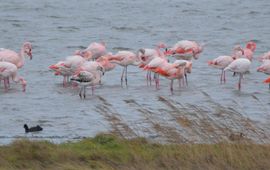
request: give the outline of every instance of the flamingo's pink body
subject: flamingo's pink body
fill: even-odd
[[[75,56],[70,56],[65,59],[67,60],[61,61],[60,61],[57,63],[50,66],[48,67],[51,69],[54,71],[55,71],[55,75],[62,75],[64,77],[63,82],[63,86],[65,87],[70,76],[73,75],[78,68],[79,67],[86,61],[84,58],[78,55],[73,55]]]
[[[250,60],[251,62],[253,58],[253,54],[255,51],[256,47],[256,43],[251,41],[249,41],[246,45],[246,47],[242,49],[238,44],[234,49],[234,51],[237,50],[235,51],[239,50],[240,53],[241,50],[242,54],[242,55],[240,54],[239,56],[239,53],[236,53],[237,54],[233,57],[236,58],[246,58]]]
[[[101,64],[101,66],[105,69],[105,73],[106,72],[113,70],[116,66],[116,64],[111,63],[109,60],[110,56],[112,55],[110,54],[108,55],[102,56],[97,59],[96,61]]]
[[[92,43],[85,49],[80,51],[76,51],[75,53],[76,55],[80,55],[88,60],[91,59],[95,60],[100,57],[106,54],[106,48],[105,43],[101,42],[103,43],[92,42],[94,43]]]
[[[235,60],[225,68],[224,71],[228,70],[236,73],[239,73],[239,80],[238,87],[240,91],[241,88],[241,81],[243,77],[243,74],[249,71],[249,70],[251,63],[249,59],[245,58],[240,58]]]
[[[7,49],[0,48],[0,61],[4,61],[12,63],[18,67],[16,68],[20,68],[23,67],[25,58],[25,54],[27,54],[32,60],[32,46],[30,42],[25,42],[21,48],[21,49],[20,53],[15,53],[17,52]]]
[[[208,61],[208,64],[211,66],[215,68],[221,69],[222,71],[220,78],[220,82],[223,83],[221,82],[226,82],[225,73],[224,69],[230,64],[232,63],[234,59],[233,58],[232,56],[220,56],[210,61]]]
[[[139,66],[140,68],[144,68],[147,65],[153,60],[156,58],[160,58],[165,59],[165,55],[164,54],[160,49],[165,47],[164,43],[159,45],[157,45],[156,49],[149,49],[147,48],[143,49],[139,49],[137,55],[139,58],[141,62]],[[151,77],[151,70],[148,70],[147,73],[146,77],[147,79],[147,86],[149,81],[150,86],[151,84],[152,79]],[[159,78],[154,75],[154,78],[156,82],[156,86],[157,88],[157,83],[159,83]]]
[[[168,63],[167,60],[159,58],[154,58],[149,64],[144,67],[145,70],[150,70],[171,80],[171,92],[173,92],[173,80],[175,79],[179,79],[183,78],[183,77],[185,73],[185,69],[186,61],[179,61],[177,60],[173,63]]]
[[[199,56],[198,55],[203,51],[203,47],[196,42],[195,41],[185,40],[181,40],[183,41],[178,41],[174,46],[165,52],[166,55],[171,55],[173,54],[177,56],[176,58],[179,59],[191,60],[192,56],[194,59],[198,59]]]
[[[15,82],[17,83],[20,82],[22,86],[24,92],[26,88],[26,84],[27,84],[23,77],[18,76],[17,72],[18,70],[17,66],[9,62],[0,62],[0,79],[3,79],[4,81],[5,90],[7,91],[8,89],[8,79],[10,78]]]
[[[263,60],[270,60],[270,51],[268,52],[267,52],[262,55],[258,57],[258,59],[261,63]]]
[[[129,65],[133,65],[136,66],[140,64],[140,61],[137,55],[132,52],[128,51],[119,51],[119,52],[114,55],[113,54],[110,58],[109,56],[109,60],[111,63],[115,63],[123,67],[124,67],[123,70],[121,78],[121,86],[123,82],[123,78],[125,75],[125,81],[127,86],[127,68]]]
[[[270,74],[270,60],[264,60],[261,66],[260,65],[257,69],[258,72],[262,72],[266,74]]]

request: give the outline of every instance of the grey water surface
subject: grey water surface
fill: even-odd
[[[112,131],[117,133],[127,138],[141,136],[157,142],[180,142],[211,143],[229,139],[230,134],[244,133],[247,139],[261,143],[269,143],[270,125],[270,91],[267,85],[261,82],[268,76],[256,72],[256,67],[261,64],[255,59],[252,63],[251,73],[245,76],[242,90],[238,91],[236,86],[239,77],[232,77],[231,73],[227,73],[227,83],[220,85],[219,80],[220,70],[211,68],[207,65],[207,61],[220,55],[230,55],[233,46],[239,43],[243,46],[248,40],[254,40],[257,44],[255,57],[270,50],[270,1],[238,0],[156,0],[152,1],[140,0],[133,1],[119,0],[106,1],[102,0],[71,0],[67,1],[57,0],[36,1],[32,0],[0,0],[0,47],[19,51],[23,41],[30,41],[33,45],[33,60],[26,59],[25,65],[18,73],[28,81],[27,91],[23,93],[19,85],[12,84],[9,92],[5,92],[2,84],[0,88],[0,144],[6,144],[18,138],[48,139],[53,142],[61,142],[94,136],[98,133]],[[49,71],[48,66],[70,55],[77,49],[87,47],[90,42],[106,41],[108,51],[115,53],[120,49],[128,49],[135,52],[140,48],[154,48],[155,44],[162,42],[171,45],[182,39],[190,39],[205,44],[205,48],[199,59],[194,61],[192,73],[189,77],[189,86],[180,88],[176,81],[174,96],[169,92],[169,80],[162,78],[160,90],[155,90],[154,86],[146,86],[145,72],[135,67],[128,67],[128,88],[122,88],[120,84],[121,66],[104,75],[101,87],[97,87],[95,95],[91,97],[91,89],[88,90],[87,99],[82,101],[79,97],[77,88],[63,88],[61,84],[62,78],[54,75]],[[23,123],[31,125],[41,125],[45,131],[33,134],[24,134]]]

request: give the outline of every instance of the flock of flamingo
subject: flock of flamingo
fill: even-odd
[[[71,81],[72,86],[81,86],[79,94],[80,98],[86,98],[86,87],[91,85],[93,94],[95,86],[100,84],[105,72],[111,71],[118,65],[122,66],[123,70],[121,76],[121,86],[124,82],[127,87],[127,67],[130,65],[136,66],[146,71],[147,86],[152,84],[150,83],[154,80],[156,89],[159,89],[159,76],[163,76],[171,81],[170,85],[170,89],[173,94],[173,82],[175,79],[179,80],[179,85],[188,86],[187,76],[192,70],[192,59],[198,59],[200,54],[203,50],[203,46],[194,41],[184,40],[176,42],[171,48],[162,43],[158,44],[155,49],[145,48],[139,49],[136,53],[129,51],[120,51],[115,54],[108,53],[104,42],[99,43],[95,42],[90,44],[86,49],[80,50],[76,50],[73,55],[66,57],[65,59],[54,64],[48,67],[54,72],[55,75],[63,76],[63,86],[66,88]],[[253,54],[256,48],[256,43],[250,40],[243,49],[240,45],[234,47],[230,56],[220,56],[208,62],[208,65],[221,70],[220,80],[221,84],[226,82],[225,73],[227,70],[239,75],[238,89],[241,90],[241,82],[243,75],[248,72],[253,58]],[[0,84],[3,80],[5,92],[10,88],[10,79],[22,85],[23,91],[25,91],[27,83],[24,78],[18,75],[18,70],[24,66],[25,57],[27,54],[32,60],[32,46],[30,42],[25,42],[22,47],[20,52],[18,53],[8,49],[0,48]],[[258,57],[258,60],[263,64],[256,70],[270,75],[270,51]],[[168,57],[170,56],[175,58],[174,62],[169,62]],[[270,77],[263,81],[266,83],[270,83]]]

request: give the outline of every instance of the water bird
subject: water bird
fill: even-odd
[[[123,79],[125,76],[125,82],[127,87],[127,67],[130,65],[134,65],[136,66],[140,64],[140,61],[137,55],[130,51],[120,51],[110,57],[109,56],[109,60],[112,64],[113,63],[117,64],[123,67],[123,69],[121,77],[121,86],[123,83]]]
[[[239,76],[238,89],[241,90],[241,81],[243,78],[243,74],[247,72],[249,72],[249,70],[251,63],[249,59],[245,58],[240,58],[235,60],[227,66],[224,70],[224,71],[228,70],[236,73],[239,73]]]
[[[224,83],[226,82],[225,73],[224,69],[232,62],[234,61],[233,57],[231,56],[220,56],[212,60],[208,61],[208,65],[213,67],[216,68],[221,69],[222,73],[221,71],[220,82],[220,83],[224,82]]]
[[[9,85],[9,78],[11,78],[14,82],[18,83],[20,82],[22,86],[23,91],[27,90],[26,89],[26,86],[27,82],[25,81],[23,77],[18,76],[17,72],[18,70],[18,69],[15,64],[7,62],[1,62],[0,60],[0,81],[3,80],[4,80],[4,83],[5,91],[8,91]]]
[[[16,53],[15,51],[8,49],[1,48],[0,51],[0,61],[4,61],[9,62],[14,64],[19,68],[23,67],[25,58],[25,54],[30,57],[30,61],[32,58],[32,46],[30,42],[26,42],[22,45],[21,50],[19,53]]]
[[[38,125],[33,127],[31,127],[29,128],[27,124],[24,124],[25,133],[32,132],[42,131],[44,129],[42,127]]]

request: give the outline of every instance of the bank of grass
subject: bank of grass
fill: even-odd
[[[122,139],[113,135],[101,134],[94,138],[84,139],[78,142],[74,142],[59,144],[53,144],[46,141],[39,141],[19,140],[7,146],[0,146],[0,169],[130,169],[217,169],[270,169],[270,145],[244,144],[228,144],[223,143],[219,144],[178,144],[180,145],[168,144],[165,145],[149,143],[145,139],[140,138],[129,140]]]

